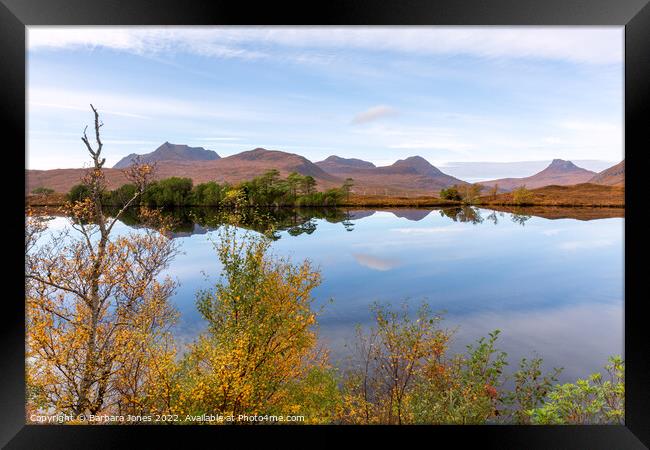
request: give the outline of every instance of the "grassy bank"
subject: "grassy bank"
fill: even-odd
[[[479,204],[487,206],[545,206],[568,207],[596,207],[623,208],[625,204],[625,187],[600,185],[584,183],[570,186],[561,186],[553,185],[530,190],[530,198],[523,204],[515,202],[513,192],[504,193],[493,196],[487,195],[479,198]]]
[[[600,185],[586,183],[570,186],[549,186],[529,190],[529,195],[525,203],[518,203],[512,192],[480,196],[473,204],[479,206],[495,207],[500,206],[534,206],[624,208],[625,204],[625,191],[624,187]],[[348,196],[339,195],[333,199],[334,203],[326,206],[349,207],[427,207],[458,206],[463,205],[463,201],[443,199],[436,196],[366,196],[352,194]],[[49,206],[53,207],[63,205],[66,200],[66,195],[61,193],[48,193],[50,194],[30,195],[26,196],[26,204],[30,206]],[[182,206],[206,206],[190,201],[185,201]],[[265,205],[257,202],[255,206],[278,206],[274,204]],[[304,206],[319,206],[308,204]]]

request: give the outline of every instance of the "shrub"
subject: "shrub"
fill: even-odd
[[[67,199],[72,202],[82,201],[87,198],[89,198],[91,193],[89,188],[83,184],[77,184],[71,188],[67,195]]]
[[[461,199],[460,193],[459,193],[457,188],[455,187],[450,187],[446,189],[442,189],[440,192],[440,198],[443,199],[456,201],[460,201]]]
[[[506,354],[496,349],[495,345],[500,330],[495,330],[487,338],[481,338],[473,345],[468,345],[466,354],[457,355],[448,360],[429,360],[424,376],[413,393],[412,407],[415,423],[442,424],[482,424],[497,416],[497,407],[499,396],[498,389],[503,383],[503,368],[506,364]]]
[[[445,351],[450,334],[438,328],[440,317],[432,314],[425,303],[419,308],[414,319],[408,308],[408,304],[404,303],[401,311],[377,304],[373,308],[376,325],[367,332],[357,328],[356,362],[346,374],[344,392],[343,421],[353,423],[367,423],[402,424],[417,421],[413,414],[412,401],[418,396],[414,394],[425,375],[429,364],[439,360]]]
[[[114,205],[120,206],[126,204],[130,199],[134,197],[137,192],[137,188],[134,184],[125,184],[114,190],[106,194],[104,200],[105,204]]]
[[[625,393],[624,362],[620,356],[609,357],[609,364],[605,366],[607,380],[601,373],[592,374],[588,379],[578,379],[575,383],[571,383],[555,386],[548,396],[548,401],[540,408],[533,409],[528,412],[533,424],[624,424],[624,399]]]
[[[477,202],[479,198],[480,194],[484,187],[483,185],[477,183],[473,184],[467,184],[463,185],[458,188],[462,201],[467,204],[472,204]]]
[[[531,204],[533,200],[533,193],[524,186],[521,186],[513,191],[513,203],[517,205],[524,205]]]
[[[228,184],[220,185],[213,181],[202,183],[195,186],[192,193],[191,204],[199,206],[219,206],[225,198],[226,193],[230,187]]]
[[[325,373],[311,370],[323,368],[322,361],[316,352],[315,315],[311,308],[312,300],[311,291],[320,284],[320,273],[313,269],[308,261],[298,264],[272,257],[268,252],[271,240],[262,236],[238,238],[234,229],[227,227],[222,233],[217,249],[222,266],[223,279],[212,289],[197,294],[197,308],[207,323],[208,329],[189,349],[184,362],[185,371],[181,393],[181,410],[190,413],[222,414],[226,415],[283,413],[300,414],[306,407],[313,415],[319,404],[326,406],[330,403],[319,396],[312,401],[304,400],[310,393],[321,392],[317,385],[323,385],[326,391],[332,391],[332,383]],[[299,399],[306,403],[292,403]]]
[[[527,424],[531,423],[530,415],[529,411],[539,407],[543,404],[562,370],[561,368],[556,368],[549,374],[543,374],[541,369],[542,363],[542,359],[538,357],[529,359],[525,358],[521,359],[519,368],[514,374],[514,390],[505,393],[502,397],[502,401],[508,408],[501,413],[507,423]]]

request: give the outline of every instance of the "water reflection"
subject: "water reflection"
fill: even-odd
[[[456,222],[470,223],[474,224],[478,224],[483,222],[483,218],[479,209],[474,207],[468,206],[457,208],[448,208],[440,210],[440,215],[447,217],[451,219]]]
[[[485,209],[471,206],[443,208],[346,209],[340,208],[266,208],[237,212],[235,223],[240,227],[267,234],[275,240],[280,239],[284,230],[288,236],[311,235],[316,231],[320,220],[334,224],[341,224],[345,231],[354,231],[356,222],[379,213],[390,213],[395,217],[414,222],[420,222],[436,211],[442,216],[456,222],[477,225],[485,223],[496,225],[507,215],[512,222],[522,226],[534,216],[553,220],[560,219],[572,219],[587,221],[609,218],[624,217],[624,208],[577,208],[555,207],[498,207],[498,209]],[[176,208],[165,210],[163,213],[176,219],[172,237],[186,237],[197,234],[204,234],[217,229],[225,223],[233,223],[233,212],[216,208],[195,207],[191,208]],[[140,226],[137,211],[132,210],[124,214],[122,220],[126,225],[136,228]]]
[[[301,209],[279,208],[236,217],[239,228],[261,232],[272,230],[272,253],[299,261],[308,257],[321,271],[323,283],[314,291],[317,308],[324,307],[319,323],[319,333],[335,360],[343,359],[356,324],[368,325],[372,319],[369,307],[375,301],[397,304],[405,300],[416,303],[426,301],[435,312],[444,312],[446,327],[458,327],[452,350],[463,351],[464,345],[495,328],[502,329],[502,348],[516,358],[537,351],[549,366],[564,366],[563,381],[600,369],[609,354],[623,352],[623,240],[624,210],[612,208],[510,208],[488,209],[466,207],[462,208]],[[168,210],[177,221],[173,236],[180,241],[182,253],[174,260],[167,273],[180,283],[173,300],[182,315],[176,333],[181,343],[190,341],[204,326],[195,306],[196,290],[208,288],[218,279],[221,268],[210,241],[217,238],[216,229],[233,219],[232,212],[208,208]],[[125,233],[141,226],[132,214],[115,231]],[[60,217],[50,221],[52,230],[65,226],[66,221]]]
[[[512,213],[511,215],[511,219],[513,222],[523,226],[525,225],[526,221],[527,221],[533,216],[526,214],[516,213]]]

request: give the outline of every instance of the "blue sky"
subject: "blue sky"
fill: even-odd
[[[617,162],[623,158],[623,28],[485,27],[29,27],[28,32],[28,169],[80,167],[88,160],[79,137],[92,118],[88,103],[94,103],[103,115],[106,164],[112,165],[128,153],[148,153],[165,141],[205,147],[226,156],[257,147],[289,151],[317,161],[331,155],[361,158],[382,166],[408,156],[421,155],[437,166],[466,161],[541,161],[555,158]]]

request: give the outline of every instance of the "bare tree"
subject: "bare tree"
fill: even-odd
[[[26,238],[26,262],[28,329],[28,383],[34,387],[35,401],[42,410],[78,414],[94,414],[109,406],[117,384],[124,385],[125,367],[133,367],[133,358],[144,358],[145,353],[151,355],[170,337],[163,331],[175,319],[175,313],[167,300],[175,288],[171,280],[158,281],[157,277],[175,255],[176,247],[164,234],[168,226],[158,212],[142,209],[141,218],[152,227],[141,234],[111,238],[111,233],[116,223],[129,207],[136,205],[153,172],[151,166],[137,163],[128,168],[127,176],[137,189],[112,218],[105,214],[102,202],[107,185],[103,168],[106,160],[102,155],[103,145],[100,134],[102,123],[96,108],[90,104],[94,117],[95,145],[91,144],[86,127],[81,138],[92,160],[92,164],[81,181],[90,194],[87,198],[65,204],[64,211],[69,215],[71,227],[79,233],[74,236],[67,231],[53,236],[49,242],[35,248],[34,242],[41,233],[28,232]],[[148,344],[145,348],[128,341],[135,338]]]

